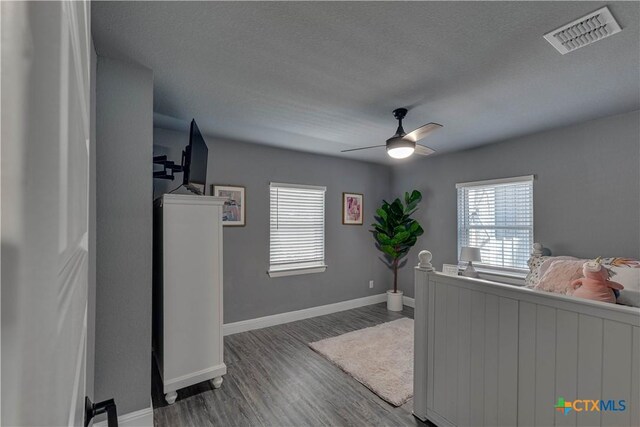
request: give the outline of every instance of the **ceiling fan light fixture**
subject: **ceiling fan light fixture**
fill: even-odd
[[[391,157],[397,159],[401,159],[406,158],[410,156],[414,153],[415,149],[415,143],[402,138],[403,137],[396,137],[388,139],[386,144],[387,154]]]
[[[395,159],[401,159],[409,157],[414,154],[422,156],[427,156],[433,154],[435,150],[417,143],[433,132],[441,128],[442,125],[435,123],[428,123],[408,133],[405,132],[402,125],[402,120],[405,116],[407,112],[407,108],[399,108],[393,111],[394,116],[398,121],[398,127],[395,134],[387,140],[384,145],[376,145],[364,147],[341,150],[342,153],[369,149],[385,147],[389,156]]]
[[[397,148],[392,148],[387,150],[388,155],[393,158],[397,159],[401,159],[406,158],[412,155],[415,150],[414,148],[408,147],[395,147]]]

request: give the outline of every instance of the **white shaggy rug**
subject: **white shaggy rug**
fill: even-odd
[[[385,400],[395,406],[400,406],[413,396],[413,351],[414,323],[413,319],[403,318],[394,321],[355,331],[309,344],[311,348],[327,358],[347,373]]]

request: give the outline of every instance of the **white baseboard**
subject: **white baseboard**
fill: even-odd
[[[403,305],[413,308],[415,308],[415,302],[414,298],[403,296]]]
[[[305,319],[333,313],[369,305],[380,303],[386,301],[386,293],[384,293],[340,302],[326,305],[318,306],[300,310],[277,314],[263,317],[225,324],[223,327],[223,333],[225,336],[238,333],[277,325]]]
[[[154,427],[153,407],[151,404],[149,407],[143,409],[118,416],[118,427]],[[105,420],[97,423],[94,423],[94,427],[107,427],[107,421]]]

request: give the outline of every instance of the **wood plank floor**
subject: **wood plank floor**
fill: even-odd
[[[155,367],[153,378],[153,401],[155,426],[321,426],[425,426],[411,414],[412,400],[396,409],[308,347],[307,343],[397,319],[403,316],[413,318],[413,309],[406,307],[402,313],[388,312],[384,303],[360,308],[225,337],[225,360],[228,370],[221,388],[215,391],[208,381],[179,391],[177,402],[167,406],[162,393],[161,381]]]

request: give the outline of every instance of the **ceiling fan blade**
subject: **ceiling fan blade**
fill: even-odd
[[[424,125],[405,135],[404,138],[409,140],[413,142],[416,142],[422,139],[431,133],[443,127],[442,125],[435,123],[431,123]]]
[[[432,154],[436,151],[428,147],[418,144],[416,144],[414,153],[418,155],[427,156]]]
[[[372,146],[357,148],[353,149],[341,150],[341,152],[348,152],[362,150],[373,148],[384,147],[387,145],[381,145]]]

